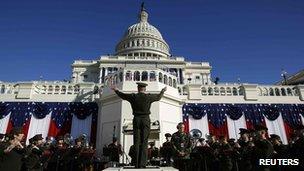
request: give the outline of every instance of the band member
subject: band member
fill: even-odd
[[[28,148],[29,149],[29,153],[28,155],[24,160],[24,165],[26,170],[33,171],[43,171],[43,167],[44,165],[42,161],[43,150],[42,147],[43,143],[43,139],[42,134],[38,134],[36,135],[30,139],[30,143],[31,143]]]
[[[166,133],[165,135],[166,139],[166,142],[164,142],[160,150],[160,153],[163,158],[164,158],[165,164],[167,166],[171,166],[172,163],[171,160],[173,156],[173,146],[171,140],[172,137],[170,133]]]
[[[259,165],[259,159],[264,159],[271,158],[274,152],[272,144],[268,141],[267,136],[267,127],[266,127],[262,125],[258,125],[255,127],[256,133],[253,151],[253,163],[252,161],[253,166],[253,170],[269,171],[271,167],[267,166],[263,166]]]
[[[156,146],[155,148],[155,142],[151,142],[149,143],[150,147],[148,149],[148,159],[151,160],[152,158],[156,158],[159,157],[159,150]]]
[[[18,171],[21,169],[22,163],[22,159],[24,151],[24,147],[21,143],[22,139],[23,139],[24,135],[21,128],[14,128],[10,133],[8,136],[8,141],[3,143],[0,147],[0,154],[2,154],[2,161],[0,161],[0,170],[3,171]]]
[[[219,151],[218,155],[220,166],[220,170],[223,171],[231,171],[233,166],[232,157],[232,152],[233,152],[232,148],[228,142],[226,136],[220,136],[219,139]]]
[[[118,96],[124,100],[127,100],[131,105],[133,112],[134,117],[133,120],[133,139],[135,151],[135,167],[138,168],[142,168],[146,167],[147,161],[147,157],[148,139],[150,131],[150,108],[152,103],[161,99],[163,95],[166,90],[166,87],[162,89],[160,93],[158,94],[147,94],[145,93],[147,84],[145,83],[140,83],[140,82],[136,84],[138,85],[138,93],[134,94],[127,94],[120,92],[114,85],[112,88]]]
[[[240,137],[237,141],[240,147],[239,150],[238,148],[241,157],[239,162],[238,163],[239,169],[242,170],[247,171],[251,171],[252,169],[252,161],[251,161],[253,149],[253,145],[254,145],[252,141],[250,141],[250,137],[251,131],[248,130],[243,128],[240,128]]]
[[[123,154],[122,149],[122,148],[121,144],[118,143],[118,139],[115,137],[112,138],[112,143],[108,145],[109,153],[110,161],[119,163],[120,156]]]
[[[180,170],[188,170],[190,169],[186,166],[189,166],[188,159],[190,159],[191,145],[192,145],[190,136],[189,134],[185,132],[185,126],[182,122],[177,125],[177,127],[178,131],[173,134],[172,137],[172,141],[174,152],[174,167],[178,168]]]

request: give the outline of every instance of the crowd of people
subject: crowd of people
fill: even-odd
[[[292,136],[288,145],[283,144],[279,136],[274,134],[268,135],[266,126],[257,126],[252,130],[241,128],[239,133],[240,139],[227,139],[225,135],[217,137],[211,134],[204,138],[192,136],[185,131],[183,122],[177,125],[177,132],[172,134],[168,133],[165,134],[166,140],[160,148],[156,147],[154,141],[149,143],[149,148],[147,149],[148,159],[148,165],[155,166],[171,166],[183,171],[257,171],[262,170],[266,171],[303,170],[304,166],[304,126],[298,127]],[[41,133],[29,139],[29,145],[25,146],[23,142],[24,136],[21,129],[16,128],[6,135],[0,134],[0,171],[55,171],[76,170],[83,171],[100,170],[108,166],[120,166],[120,159],[124,152],[116,137],[113,137],[113,141],[103,149],[104,156],[107,156],[107,162],[112,165],[101,165],[100,159],[95,156],[95,149],[87,143],[85,135],[78,137],[72,142],[70,135],[58,136],[55,140],[49,137],[44,141]],[[261,165],[260,159],[298,159],[298,163],[293,166],[282,162],[275,162],[265,165]],[[130,165],[135,165],[135,161],[134,146],[131,146],[128,154],[131,158]]]
[[[95,161],[96,160],[95,153],[95,149],[87,143],[85,134],[77,138],[73,142],[72,137],[68,134],[63,136],[59,136],[55,139],[52,137],[47,137],[45,142],[42,134],[38,134],[29,139],[29,145],[26,146],[24,142],[24,134],[20,128],[14,128],[9,134],[5,135],[1,134],[0,137],[0,170],[3,171],[88,171],[92,170],[96,168]]]
[[[149,158],[148,162],[152,165],[155,159],[161,158],[160,166],[172,166],[182,171],[259,171],[261,170],[266,171],[303,170],[304,168],[304,125],[297,128],[292,136],[288,145],[282,143],[280,136],[274,134],[268,135],[267,127],[260,125],[251,130],[240,128],[240,139],[229,139],[225,136],[208,135],[206,139],[194,137],[184,131],[184,124],[180,122],[177,126],[178,131],[171,135],[170,133],[165,134],[166,138],[166,142],[159,149],[154,147],[154,143],[151,143],[148,150]],[[265,164],[265,159],[280,159],[276,161],[274,160]],[[293,161],[295,158],[295,163],[286,161]]]

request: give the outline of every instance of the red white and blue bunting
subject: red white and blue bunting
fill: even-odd
[[[26,136],[26,140],[27,140],[37,134],[43,134],[43,137],[51,136],[54,137],[68,133],[75,137],[85,134],[90,138],[93,143],[95,143],[96,137],[96,132],[98,112],[98,105],[92,102],[88,103],[74,102],[69,103],[65,102],[0,102],[0,133],[8,133],[14,127],[22,127],[23,131]]]
[[[238,138],[239,134],[239,128],[253,129],[255,125],[263,125],[267,126],[269,134],[275,134],[279,135],[284,143],[287,143],[294,129],[298,126],[304,123],[301,118],[304,117],[304,104],[212,104],[192,103],[188,103],[183,105],[183,120],[185,124],[188,131],[192,129],[199,129],[202,131],[203,135],[211,133],[218,136],[221,135],[225,135],[231,138]]]

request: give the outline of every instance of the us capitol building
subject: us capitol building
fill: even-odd
[[[98,117],[97,138],[97,149],[100,153],[104,145],[110,143],[114,132],[127,153],[132,143],[132,110],[129,103],[119,98],[109,87],[114,84],[121,90],[126,93],[133,93],[137,92],[137,87],[136,82],[140,81],[148,83],[147,90],[148,93],[157,93],[167,85],[167,90],[161,100],[152,104],[151,111],[151,130],[150,139],[155,141],[157,146],[161,145],[165,140],[164,133],[172,133],[176,131],[176,125],[183,120],[183,113],[182,108],[185,103],[189,104],[201,103],[199,104],[216,103],[228,103],[248,104],[265,103],[304,104],[304,85],[285,86],[281,85],[265,85],[236,83],[216,84],[211,81],[211,70],[212,68],[208,62],[194,62],[188,61],[183,57],[170,55],[170,48],[158,29],[149,23],[149,16],[146,10],[141,8],[138,18],[138,23],[131,25],[125,32],[122,38],[117,44],[115,48],[115,55],[108,55],[102,56],[98,59],[89,61],[83,60],[75,60],[72,65],[72,74],[70,82],[52,81],[12,82],[0,82],[0,101],[22,102],[26,101],[45,102],[97,102],[99,107]],[[189,129],[198,128],[205,134],[203,126],[199,126],[193,122]]]

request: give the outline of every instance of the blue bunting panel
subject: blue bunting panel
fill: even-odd
[[[72,114],[76,115],[78,119],[84,119],[93,113],[93,119],[97,118],[98,111],[98,107],[97,103],[91,102],[87,103],[75,102],[71,103],[63,102],[0,102],[0,119],[5,118],[10,112],[11,114],[10,119],[14,127],[21,127],[30,119],[31,115],[38,119],[42,119],[46,117],[46,115],[52,113],[51,119],[55,122],[57,127],[60,128],[62,127],[65,121],[71,120]]]
[[[207,114],[209,122],[211,122],[214,126],[218,127],[222,125],[225,121],[226,117],[227,116],[233,120],[237,120],[245,114],[246,121],[251,123],[254,125],[261,125],[264,121],[264,115],[268,119],[272,121],[277,119],[281,114],[284,121],[290,125],[290,126],[295,127],[301,124],[301,120],[300,115],[304,116],[304,104],[208,104],[192,103],[188,103],[183,105],[183,114],[184,118],[190,115],[195,119],[200,119]]]

